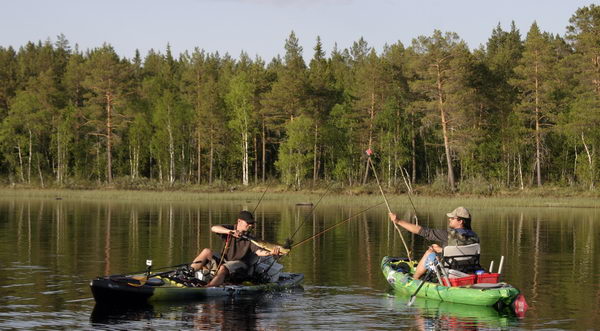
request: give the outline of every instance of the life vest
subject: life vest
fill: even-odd
[[[461,229],[448,229],[448,246],[461,246],[479,243],[479,239],[477,235],[474,231],[460,228]]]

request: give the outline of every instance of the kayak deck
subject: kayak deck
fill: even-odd
[[[488,284],[478,284],[456,287],[452,287],[444,286],[438,283],[428,282],[426,280],[416,296],[419,297],[433,299],[448,302],[482,306],[494,306],[498,308],[510,306],[521,291],[506,283]],[[381,265],[382,271],[388,282],[392,286],[396,292],[410,295],[414,294],[423,281],[412,278],[410,271],[400,267],[399,263],[406,262],[401,259],[387,256],[382,259]]]
[[[90,282],[90,288],[97,303],[118,302],[148,302],[190,300],[199,300],[210,297],[251,295],[265,292],[280,291],[299,286],[304,278],[304,274],[282,272],[277,282],[258,284],[246,282],[242,284],[227,284],[215,287],[190,287],[165,277],[156,276],[152,277],[146,282],[144,275],[122,276],[110,276],[98,277]]]

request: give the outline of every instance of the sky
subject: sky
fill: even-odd
[[[72,46],[76,44],[83,50],[99,47],[104,43],[110,43],[119,55],[130,58],[139,50],[143,56],[151,49],[164,52],[168,43],[174,55],[197,48],[210,52],[228,53],[236,59],[243,50],[252,57],[259,56],[268,62],[274,57],[285,53],[284,44],[291,31],[296,32],[306,60],[312,57],[317,36],[321,37],[325,51],[329,54],[336,43],[339,49],[351,47],[361,36],[380,53],[385,44],[393,44],[399,41],[409,46],[412,39],[422,35],[429,36],[437,29],[446,32],[455,32],[473,49],[485,43],[498,23],[506,31],[513,20],[524,38],[535,20],[543,31],[564,35],[569,19],[579,7],[587,6],[599,1],[568,0],[296,0],[95,0],[0,0],[0,46],[18,48],[30,41],[48,40],[55,41],[58,34],[64,34]]]

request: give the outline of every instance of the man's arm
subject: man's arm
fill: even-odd
[[[238,238],[242,235],[241,234],[239,231],[228,228],[223,225],[216,225],[211,227],[211,231],[214,233],[224,235],[232,235]]]
[[[259,256],[263,257],[270,256],[285,255],[284,253],[280,252],[281,246],[275,246],[272,252],[261,248],[258,248],[255,252],[256,255]]]
[[[408,231],[418,235],[420,231],[421,231],[422,227],[416,224],[411,223],[407,221],[398,219],[396,214],[390,212],[388,215],[391,221],[396,224],[402,227]]]

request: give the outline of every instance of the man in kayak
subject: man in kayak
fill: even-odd
[[[213,251],[208,248],[203,249],[201,253],[195,258],[191,266],[196,271],[202,269],[205,265],[209,270],[213,270],[217,273],[207,285],[207,287],[211,287],[218,286],[224,283],[225,279],[234,277],[239,278],[246,276],[249,268],[256,256],[273,256],[282,255],[281,251],[281,246],[276,245],[272,251],[265,250],[252,243],[246,236],[251,229],[255,222],[251,212],[243,210],[239,214],[235,225],[216,225],[211,228],[211,231],[221,236],[224,242],[225,248],[224,258],[222,263],[215,259]]]
[[[432,244],[424,254],[417,266],[413,278],[418,280],[426,271],[426,267],[436,260],[436,253],[442,253],[444,247],[449,245],[460,246],[479,243],[479,239],[477,235],[471,228],[471,214],[465,207],[458,207],[451,212],[446,214],[448,218],[448,229],[432,229],[408,222],[408,221],[398,219],[396,214],[389,213],[390,220],[396,224],[413,233],[421,236],[428,240],[438,242],[442,245]]]

